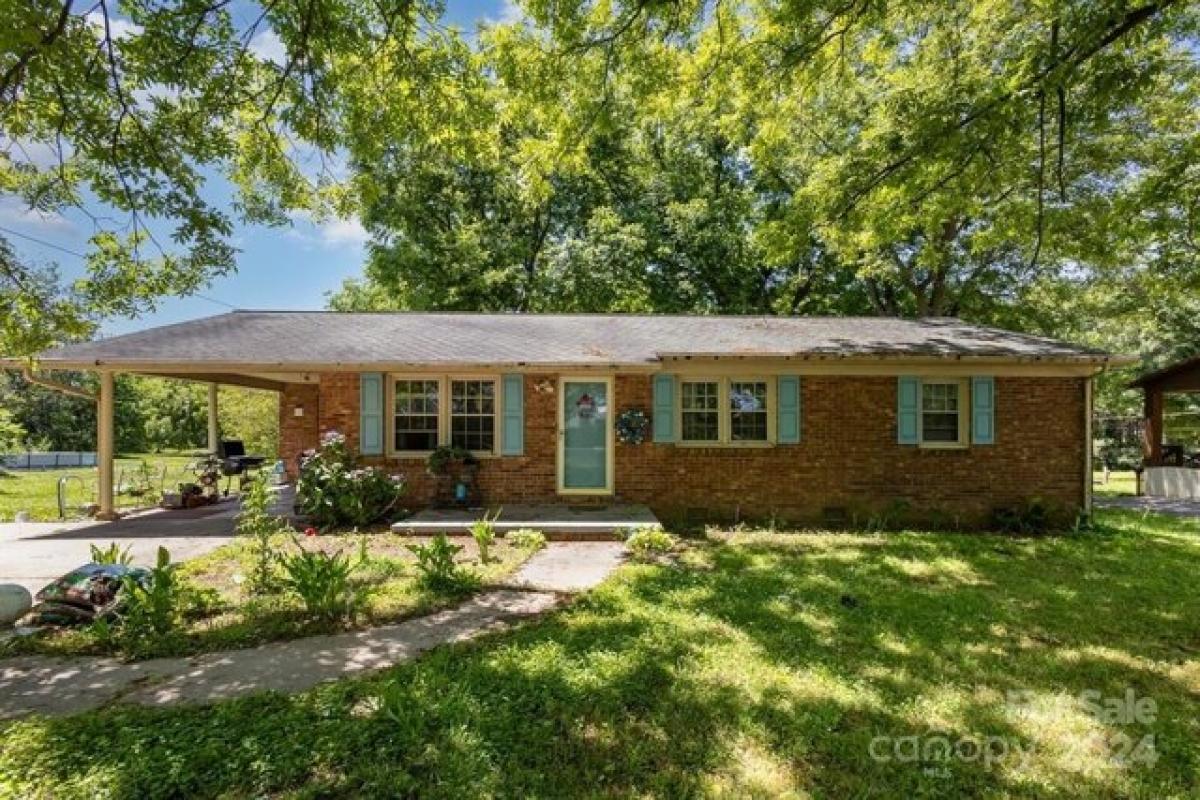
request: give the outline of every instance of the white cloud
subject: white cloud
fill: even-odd
[[[27,230],[43,234],[62,233],[73,233],[76,229],[75,223],[58,212],[45,212],[31,208],[18,198],[10,196],[0,197],[0,222],[19,226]]]
[[[503,0],[498,16],[487,16],[483,18],[486,23],[497,24],[507,24],[523,22],[526,18],[525,13],[516,0]]]
[[[255,35],[251,41],[249,50],[255,55],[262,59],[273,63],[281,67],[287,64],[287,53],[284,44],[278,35],[272,30],[267,30]]]
[[[321,224],[318,228],[319,235],[324,243],[332,246],[345,245],[362,246],[371,238],[359,218],[355,217],[350,219],[332,219]]]
[[[317,221],[307,212],[292,212],[293,227],[288,235],[308,244],[318,244],[323,247],[331,249],[361,248],[370,240],[370,235],[357,216],[345,218],[331,217]]]
[[[143,33],[143,27],[130,21],[109,15],[108,20],[108,26],[114,40],[131,37]],[[102,34],[105,27],[104,14],[101,10],[90,12],[85,19]]]

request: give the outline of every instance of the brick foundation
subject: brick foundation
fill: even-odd
[[[525,381],[525,456],[483,458],[479,474],[482,493],[488,504],[540,502],[577,503],[635,502],[647,504],[662,518],[818,520],[833,513],[861,521],[878,512],[951,526],[975,526],[984,521],[994,506],[1021,502],[1036,497],[1068,513],[1083,506],[1086,472],[1084,416],[1085,378],[996,377],[996,444],[949,450],[924,449],[896,444],[896,377],[804,376],[802,380],[802,443],[763,448],[713,448],[655,444],[615,445],[615,497],[569,497],[556,494],[557,374],[529,374]],[[345,434],[354,448],[358,447],[359,391],[356,373],[322,373],[319,384],[288,388],[280,402],[281,454],[291,470],[300,451],[316,446],[320,434],[333,429]],[[409,508],[428,504],[435,489],[422,459],[372,459],[407,478]],[[621,374],[615,379],[615,411],[651,407],[651,375]],[[293,416],[297,405],[306,409],[303,417]]]

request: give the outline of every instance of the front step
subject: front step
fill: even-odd
[[[646,506],[615,505],[611,506],[511,506],[498,509],[500,517],[493,522],[498,535],[521,529],[532,529],[542,532],[549,540],[602,541],[624,540],[635,529],[646,526],[659,526],[658,520]],[[434,535],[442,533],[452,536],[468,536],[472,524],[483,517],[487,509],[427,509],[392,525],[392,532],[414,535]]]
[[[623,526],[615,523],[587,525],[575,527],[568,527],[560,525],[552,526],[542,523],[527,522],[507,524],[495,523],[496,536],[503,537],[506,533],[525,528],[540,531],[549,541],[623,541],[633,529],[644,523]],[[390,526],[393,532],[410,535],[428,536],[443,534],[454,537],[471,535],[470,523],[465,523],[442,521],[401,521]]]

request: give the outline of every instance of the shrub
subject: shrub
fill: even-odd
[[[156,566],[143,575],[127,575],[123,578],[122,593],[123,602],[119,616],[120,631],[117,638],[121,647],[128,655],[137,656],[152,654],[161,649],[162,639],[174,631],[179,622],[182,593],[182,586],[170,561],[169,551],[163,547],[158,547]]]
[[[340,525],[364,526],[385,519],[396,507],[403,492],[404,485],[399,478],[390,476],[380,469],[373,467],[359,467],[343,436],[334,431],[323,436],[320,448],[303,459],[297,484],[297,508],[315,525],[324,529]]]
[[[1021,503],[996,507],[991,514],[991,526],[999,532],[1021,535],[1042,535],[1050,532],[1054,525],[1054,516],[1049,505],[1037,497]]]
[[[90,558],[92,563],[127,566],[133,563],[129,545],[122,549],[116,542],[111,542],[107,547],[102,548],[94,544],[90,545]]]
[[[446,593],[460,593],[474,588],[476,581],[473,575],[459,567],[455,562],[455,558],[462,550],[462,546],[451,544],[445,534],[439,534],[427,544],[411,544],[407,547],[416,557],[420,584],[431,590]]]
[[[265,594],[274,591],[278,585],[276,570],[277,555],[272,543],[272,537],[288,528],[285,522],[269,513],[272,500],[265,475],[258,475],[245,486],[241,499],[241,512],[237,519],[237,533],[252,539],[251,550],[253,563],[245,585],[250,594]]]
[[[471,534],[477,546],[481,564],[487,564],[490,560],[490,548],[496,538],[495,523],[499,518],[500,513],[498,510],[494,516],[490,516],[485,512],[482,518],[472,523],[470,527]]]
[[[308,613],[312,616],[332,621],[344,619],[353,615],[358,598],[350,582],[355,568],[349,557],[342,553],[329,554],[322,551],[308,551],[301,546],[298,540],[294,540],[299,550],[293,555],[284,555],[280,559],[285,576],[282,582],[283,586],[300,597]]]
[[[525,550],[536,551],[545,547],[547,543],[545,535],[540,531],[526,528],[522,528],[511,532],[506,535],[506,540],[516,547]]]
[[[675,546],[675,539],[658,525],[644,525],[635,529],[626,540],[626,545],[636,559],[647,559],[656,555],[668,553]]]
[[[179,613],[184,620],[193,620],[206,619],[229,610],[230,606],[216,589],[205,587],[199,587],[185,583],[180,586]]]

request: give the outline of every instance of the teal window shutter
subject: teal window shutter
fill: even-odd
[[[800,376],[780,376],[778,380],[777,405],[777,441],[781,444],[795,444],[800,442],[801,416]]]
[[[501,454],[507,456],[523,456],[524,424],[524,382],[522,374],[505,374],[502,379],[502,410],[503,414]]]
[[[675,426],[675,391],[676,383],[674,375],[666,374],[658,374],[653,377],[653,441],[657,443],[667,443],[674,442],[676,437]]]
[[[994,378],[990,376],[974,376],[971,380],[972,410],[972,442],[977,445],[990,445],[994,443],[995,433],[995,393]]]
[[[898,443],[902,445],[915,445],[919,443],[920,378],[913,376],[900,376],[898,380],[897,393],[898,402],[897,411],[897,421]]]
[[[361,373],[360,378],[360,426],[359,430],[360,452],[364,455],[381,455],[384,451],[384,435],[383,400],[384,388],[382,373]]]

